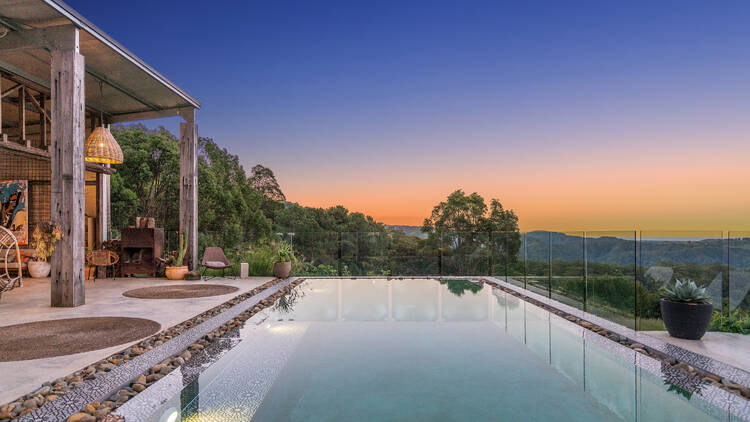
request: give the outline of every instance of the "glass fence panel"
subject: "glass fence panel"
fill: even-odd
[[[659,304],[660,296],[659,290],[678,279],[683,280],[691,280],[700,286],[706,287],[717,311],[721,309],[722,293],[724,286],[726,266],[724,262],[724,249],[725,243],[721,232],[705,231],[679,231],[647,232],[640,233],[639,250],[639,260],[637,284],[637,305],[638,313],[637,328],[644,331],[655,330],[664,330]]]
[[[524,287],[524,263],[522,249],[522,234],[518,232],[492,232],[489,236],[490,275],[504,281]]]
[[[341,270],[340,265],[344,263],[338,258],[343,251],[340,248],[340,244],[341,234],[336,232],[297,232],[288,235],[292,244],[297,260],[294,267],[294,275],[300,275],[335,276],[340,274]]]
[[[635,309],[636,235],[636,231],[594,231],[585,233],[586,253],[586,311],[635,330]]]
[[[526,260],[526,288],[530,290],[545,296],[549,296],[550,280],[550,245],[551,233],[544,231],[535,231],[524,234],[524,247]]]
[[[585,288],[584,241],[584,232],[576,232],[558,233],[554,232],[550,234],[550,274],[551,298],[579,309],[584,309]]]
[[[489,233],[463,232],[445,232],[440,235],[440,247],[442,259],[442,275],[448,275],[463,276],[486,275],[489,273]]]
[[[342,233],[342,275],[353,275],[366,276],[387,275],[389,270],[389,262],[390,246],[391,240],[388,233],[376,232],[355,232],[351,233]]]
[[[728,265],[729,275],[728,292],[726,292],[728,309],[728,319],[725,323],[729,331],[746,333],[744,334],[750,334],[750,232],[730,232],[728,235]]]

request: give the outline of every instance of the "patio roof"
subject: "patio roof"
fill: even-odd
[[[180,108],[200,108],[200,103],[106,34],[63,2],[58,0],[9,0],[0,2],[0,70],[23,79],[49,92],[50,82],[50,53],[45,43],[35,43],[41,33],[47,42],[54,38],[54,28],[63,25],[72,25],[80,29],[80,54],[85,57],[85,93],[87,106],[96,109],[102,108],[110,123],[178,115]],[[2,27],[6,27],[10,30],[4,37]],[[100,98],[99,86],[101,80],[103,93]]]

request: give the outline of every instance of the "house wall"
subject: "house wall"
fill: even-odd
[[[27,180],[29,187],[28,198],[29,236],[30,238],[36,224],[41,221],[48,221],[51,217],[51,189],[50,180],[51,170],[49,160],[40,157],[36,158],[25,154],[0,148],[0,180]],[[98,206],[96,180],[96,173],[86,170],[85,202],[85,209],[86,217],[90,217],[96,220]]]

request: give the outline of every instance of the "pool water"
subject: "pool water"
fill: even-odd
[[[172,419],[187,421],[531,421],[691,421],[730,420],[732,415],[705,402],[700,395],[677,388],[634,364],[635,352],[494,287],[464,280],[440,281],[429,279],[386,280],[382,279],[316,279],[303,282],[274,306],[253,316],[240,331],[240,342],[152,416],[153,422]]]

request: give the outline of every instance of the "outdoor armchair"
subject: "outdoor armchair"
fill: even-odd
[[[204,252],[201,264],[204,267],[203,272],[205,273],[206,269],[222,270],[222,278],[226,269],[233,267],[233,264],[228,260],[221,247],[207,247]]]

